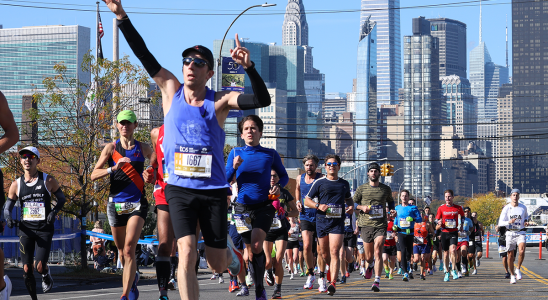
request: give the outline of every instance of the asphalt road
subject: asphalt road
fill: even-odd
[[[318,294],[316,283],[314,290],[303,290],[302,287],[305,282],[305,277],[297,277],[293,280],[289,280],[289,275],[285,275],[282,287],[282,299],[364,299],[375,298],[408,299],[412,298],[429,299],[475,299],[486,298],[509,299],[535,299],[548,298],[548,269],[544,260],[538,260],[538,247],[528,247],[523,267],[523,279],[514,285],[509,284],[509,280],[504,278],[504,269],[496,251],[496,247],[493,243],[490,248],[490,255],[493,259],[482,259],[477,275],[473,275],[448,282],[443,282],[443,273],[438,271],[432,276],[427,276],[425,281],[415,279],[404,283],[399,275],[392,280],[381,278],[381,292],[375,293],[370,290],[372,280],[366,280],[359,276],[356,272],[352,273],[346,284],[337,284],[337,292],[333,297]],[[64,299],[119,299],[121,292],[121,282],[118,278],[105,280],[85,280],[67,277],[59,273],[60,267],[52,266],[52,272],[55,283],[53,290],[46,294],[39,293],[38,298],[43,300]],[[253,291],[249,297],[239,297],[228,292],[228,277],[225,273],[225,283],[220,284],[215,280],[209,280],[210,274],[200,269],[199,280],[201,295],[201,299],[253,299]],[[11,299],[28,299],[29,297],[23,283],[22,269],[7,269],[6,272],[13,282],[14,288]],[[155,279],[142,279],[139,283],[140,299],[158,299],[158,293]],[[169,291],[169,299],[181,299],[177,291]],[[154,269],[142,269],[145,276],[154,276]],[[271,296],[273,288],[267,286],[267,295]],[[548,256],[548,252],[543,248],[543,256]]]

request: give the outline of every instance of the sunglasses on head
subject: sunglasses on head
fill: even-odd
[[[328,166],[338,166],[338,163],[336,162],[329,162],[325,164]]]
[[[183,64],[186,66],[190,65],[193,61],[197,67],[201,67],[200,68],[205,66],[209,64],[208,63],[206,60],[198,58],[188,57],[184,57],[183,60]]]
[[[26,153],[27,154],[22,154],[21,157],[23,159],[34,159],[38,157],[34,154],[30,154]]]

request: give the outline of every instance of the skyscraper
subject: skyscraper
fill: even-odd
[[[406,189],[410,190],[411,194],[423,198],[427,196],[437,196],[438,192],[436,184],[439,180],[440,165],[439,160],[439,142],[441,130],[440,125],[443,119],[441,108],[443,103],[439,88],[439,58],[438,39],[430,35],[430,23],[423,17],[413,19],[412,24],[413,36],[404,36],[404,84],[405,128],[404,185]]]
[[[477,129],[474,102],[473,96],[472,96],[468,79],[455,75],[439,77],[442,85],[442,94],[445,99],[445,113],[443,110],[441,114],[446,113],[447,118],[446,121],[447,125],[456,127],[454,131],[456,135],[462,141],[455,149],[462,150],[466,150],[470,141],[474,139],[477,135],[476,130]]]
[[[445,18],[437,18],[435,19],[429,19],[431,30],[431,35],[438,38],[439,44],[439,76],[457,75],[463,78],[467,78],[467,69],[466,64],[467,60],[466,33],[467,25],[456,20]]]
[[[376,22],[377,36],[377,105],[388,104],[397,104],[398,94],[398,90],[401,86],[402,77],[401,74],[401,51],[400,22],[400,0],[361,0],[361,24],[370,17],[370,21]]]
[[[288,4],[287,4],[284,18],[282,36],[282,41],[283,45],[304,46],[308,46],[308,24],[306,20],[306,16],[304,6],[302,0],[288,0]]]
[[[368,161],[370,156],[375,157],[374,151],[377,144],[370,140],[376,139],[377,104],[377,24],[369,19],[366,19],[361,25],[361,29],[359,37],[357,60],[357,68],[355,109],[356,113],[355,124],[354,161],[361,165],[360,158]],[[364,171],[358,178],[358,185],[361,185],[367,178]]]
[[[0,89],[7,98],[9,106],[13,113],[16,122],[21,122],[23,110],[22,105],[23,96],[32,95],[36,92],[45,92],[45,88],[42,82],[45,77],[52,77],[57,75],[54,69],[54,65],[63,61],[67,69],[65,75],[69,78],[73,78],[85,83],[89,83],[91,79],[89,72],[82,71],[81,67],[84,56],[90,49],[90,29],[82,26],[38,26],[18,28],[0,29],[0,65],[2,69],[0,73]],[[44,109],[39,104],[38,109]]]
[[[544,12],[546,7],[546,1],[539,2],[524,0],[512,0],[512,60],[513,70],[512,74],[513,104],[513,135],[529,135],[533,136],[546,134],[546,117],[548,113],[548,78],[544,74],[548,68],[548,50],[545,45],[548,29],[544,24],[548,23],[548,15],[538,12]],[[519,188],[522,193],[544,193],[548,191],[548,158],[546,154],[548,147],[548,139],[539,136],[535,139],[514,137],[513,144],[513,188]]]

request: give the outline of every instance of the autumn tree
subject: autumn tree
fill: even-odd
[[[503,198],[494,196],[494,193],[489,193],[487,194],[478,194],[474,195],[474,198],[470,198],[465,202],[465,206],[469,206],[472,212],[477,212],[477,217],[479,221],[485,226],[496,224],[502,210],[502,209],[506,204],[506,200]]]
[[[136,94],[135,89],[127,86],[134,86],[146,91],[149,87],[149,76],[139,67],[131,64],[127,56],[117,61],[102,60],[96,61],[92,55],[85,55],[81,68],[84,73],[91,74],[92,82],[80,82],[63,63],[55,64],[54,69],[55,76],[45,78],[41,87],[36,89],[33,98],[37,105],[37,109],[31,109],[24,112],[38,127],[38,145],[41,155],[40,170],[53,175],[59,182],[67,200],[62,213],[75,216],[82,221],[90,211],[95,201],[100,212],[105,212],[108,201],[109,183],[108,179],[92,182],[91,174],[105,144],[117,138],[114,119],[118,112],[125,109],[135,109],[134,105],[144,101],[136,101],[136,97],[142,97],[141,93]],[[17,153],[3,155],[0,159],[0,163],[6,166],[5,173],[7,178],[13,180],[22,173]],[[148,120],[138,120],[139,124],[136,138],[148,143],[150,139]],[[87,267],[85,253],[85,236],[81,240],[81,266]],[[22,126],[22,135],[27,134],[30,127]],[[147,102],[159,101],[155,96]],[[21,147],[27,146],[24,140]],[[151,195],[147,195],[147,199],[152,199]],[[146,190],[151,194],[151,189]]]

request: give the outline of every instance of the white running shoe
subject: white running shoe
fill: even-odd
[[[462,278],[463,277],[461,272],[459,270],[458,272],[458,278]]]
[[[476,260],[476,266],[479,267],[480,265],[480,260],[478,257]]]
[[[217,278],[216,274],[213,274],[210,278],[210,280],[215,280]]]
[[[318,282],[319,284],[318,292],[323,293],[327,291],[326,280],[325,278],[320,278]]]
[[[515,276],[517,280],[521,280],[522,279],[522,275],[520,269],[515,269]]]
[[[218,283],[220,284],[224,283],[224,279],[222,274],[223,273],[219,274],[219,278]]]
[[[290,275],[290,280],[293,280],[294,276],[294,275],[292,272]]]
[[[477,269],[474,269],[472,273],[472,275],[477,275]]]
[[[313,285],[315,281],[315,275],[311,275],[313,274],[309,275],[308,274],[307,280],[304,286],[302,287],[305,289],[313,289]]]
[[[516,277],[515,276],[511,276],[510,283],[512,284],[516,284],[517,280],[516,282]]]
[[[5,288],[0,292],[0,300],[9,300],[11,294],[12,288],[12,284],[8,276],[6,274],[4,277],[4,280],[6,284]]]

